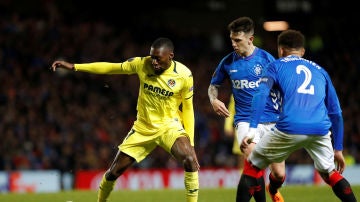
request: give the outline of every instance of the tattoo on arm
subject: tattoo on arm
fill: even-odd
[[[208,94],[210,102],[212,103],[213,100],[217,99],[218,95],[218,86],[212,85],[210,85],[208,89]]]

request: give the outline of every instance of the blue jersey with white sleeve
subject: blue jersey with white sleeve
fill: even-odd
[[[256,47],[252,55],[245,57],[241,57],[234,51],[223,58],[218,65],[211,79],[211,85],[222,85],[226,78],[230,80],[232,88],[232,92],[235,102],[235,111],[234,122],[235,126],[239,122],[250,122],[251,104],[254,95],[258,90],[261,77],[267,65],[276,59],[271,54],[260,48]],[[269,96],[265,99],[267,100],[265,109],[260,119],[260,122],[273,122],[277,121],[279,113],[278,109],[279,109],[280,100],[277,96],[280,94],[272,91],[271,96]]]
[[[260,119],[262,109],[264,104],[262,100],[268,93],[271,87],[279,90],[282,98],[282,107],[279,119],[276,124],[277,129],[288,134],[321,135],[326,135],[331,127],[334,127],[333,132],[335,144],[335,149],[342,150],[343,127],[340,103],[337,96],[336,91],[328,74],[324,69],[317,64],[313,62],[298,56],[291,55],[279,59],[269,65],[260,85],[259,94],[255,95],[252,107],[253,113],[251,118],[250,127],[255,128]]]

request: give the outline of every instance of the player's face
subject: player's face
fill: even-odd
[[[244,56],[242,57],[248,56],[251,49],[253,38],[253,36],[252,35],[248,35],[243,32],[232,32],[231,30],[230,35],[231,43],[234,50],[239,56]]]
[[[150,51],[150,55],[152,59],[152,65],[155,72],[155,74],[159,75],[164,72],[164,71],[170,67],[172,59],[174,55],[173,52],[168,49],[164,47],[156,48],[151,47]]]

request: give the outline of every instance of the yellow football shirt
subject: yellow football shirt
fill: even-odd
[[[155,75],[151,62],[152,60],[150,56],[145,57],[135,57],[121,63],[98,62],[82,64],[75,64],[75,70],[100,74],[137,74],[140,82],[139,90],[139,94],[137,102],[137,119],[134,124],[133,128],[137,131],[145,135],[148,134],[150,135],[158,131],[159,129],[170,121],[174,119],[182,120],[186,131],[190,137],[192,143],[193,145],[194,127],[194,116],[192,100],[193,96],[193,77],[191,71],[184,65],[177,61],[172,61],[171,66],[160,75]],[[179,113],[180,104],[183,104],[183,108],[182,113]]]

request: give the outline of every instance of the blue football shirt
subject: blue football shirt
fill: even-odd
[[[341,114],[341,107],[335,89],[327,72],[316,63],[300,57],[290,55],[279,59],[269,65],[266,72],[262,82],[260,86],[260,92],[268,90],[270,86],[279,89],[282,99],[282,108],[279,119],[276,124],[276,128],[286,133],[290,134],[323,135],[327,134],[332,124],[328,114]],[[254,113],[249,126],[256,127],[262,108],[261,100],[255,96],[253,106]]]
[[[252,55],[245,57],[239,56],[236,52],[232,52],[224,57],[217,66],[211,80],[211,85],[222,85],[225,80],[229,79],[232,87],[232,92],[235,102],[235,111],[234,122],[235,126],[239,122],[250,122],[251,104],[254,95],[258,90],[261,77],[267,65],[271,62],[275,61],[275,59],[271,54],[260,48],[256,47]],[[280,103],[278,95],[280,94],[274,91],[267,98],[266,106],[264,112],[260,118],[260,122],[275,122],[278,118],[279,113],[278,111]]]

